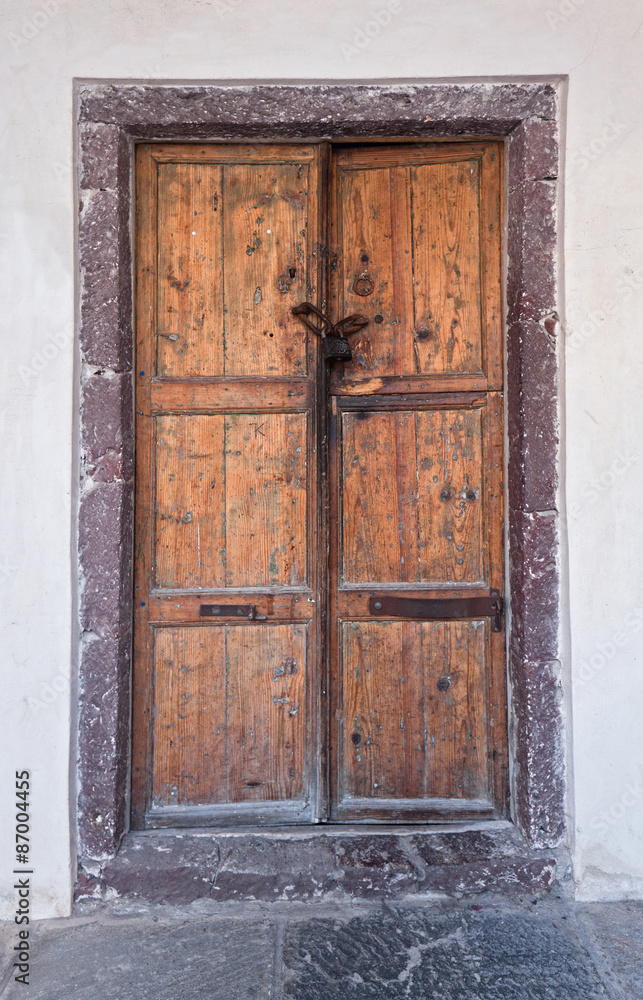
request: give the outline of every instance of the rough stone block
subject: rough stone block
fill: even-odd
[[[448,1000],[526,1000],[600,1000],[606,997],[599,975],[569,927],[561,928],[550,919],[513,912],[443,912],[390,907],[386,912],[345,920],[319,919],[290,927],[284,946],[285,982],[284,997],[293,1000],[364,1000],[397,1000],[439,997]]]
[[[565,793],[565,763],[560,702],[561,694],[558,663],[522,661],[520,665],[520,675],[513,678],[513,700],[515,719],[516,806],[519,825],[534,848],[553,847],[560,843],[565,829],[564,797]]]
[[[79,185],[81,189],[116,189],[118,185],[118,173],[121,131],[116,125],[86,124],[80,128],[80,169]]]
[[[507,398],[508,416],[509,458],[508,480],[510,508],[530,512],[555,510],[557,503],[558,471],[557,467],[559,438],[558,403],[557,318],[554,314],[542,323],[530,321],[512,325],[508,332]]]
[[[411,839],[412,847],[427,867],[422,891],[444,892],[450,894],[493,892],[522,892],[546,889],[551,883],[557,860],[551,855],[535,856],[514,828],[504,828],[490,833],[472,830],[440,834],[414,835]]]
[[[89,379],[83,386],[81,406],[82,412],[81,432],[87,474],[96,481],[105,482],[131,479],[133,475],[132,379],[130,375],[102,376],[98,375]]]
[[[196,837],[192,834],[167,834],[150,832],[124,841],[118,856],[103,867],[101,877],[107,886],[122,895],[141,897],[152,903],[188,903],[196,899],[210,896],[212,885],[219,863],[219,849],[216,838],[210,835]]]
[[[78,773],[80,791],[78,803],[80,851],[94,860],[114,856],[124,829],[126,801],[126,770],[129,740],[129,642],[115,639],[94,639],[82,643],[80,666],[79,743]]]
[[[41,927],[33,933],[34,953],[29,987],[10,979],[4,996],[12,1000],[28,995],[30,1000],[199,1000],[267,1000],[272,994],[274,942],[274,929],[257,919],[242,922],[218,919],[182,919],[179,923],[158,915],[154,917],[121,918],[107,922],[92,920],[57,926],[51,930]]]
[[[79,554],[82,571],[81,612],[81,623],[84,629],[94,632],[102,638],[117,638],[129,625],[131,614],[131,597],[129,593],[129,573],[123,571],[128,561],[124,558],[131,548],[132,526],[132,490],[130,484],[114,483],[102,483],[81,497],[79,516]]]
[[[555,660],[558,654],[559,608],[558,535],[557,517],[552,513],[528,513],[510,510],[511,589],[512,651],[515,656],[530,661]]]
[[[329,134],[329,122],[337,122],[330,130],[335,134],[383,134],[421,135],[435,132],[437,123],[447,122],[451,134],[458,129],[469,134],[506,134],[522,120],[532,118],[554,119],[557,111],[557,89],[549,83],[494,84],[390,86],[379,88],[361,84],[300,87],[285,85],[257,85],[237,89],[197,86],[158,87],[135,85],[84,85],[80,93],[80,122],[100,122],[128,127],[139,137],[171,137],[176,129],[203,137],[234,134],[235,127],[246,137],[269,120],[273,133],[283,136]],[[286,106],[289,110],[288,121],[283,121]]]
[[[80,334],[80,341],[83,358],[88,364],[115,369],[123,367],[124,356],[120,318],[120,278],[117,270],[113,268],[106,268],[101,270],[84,272],[81,279]]]
[[[120,216],[119,193],[114,190],[84,192],[80,206],[79,235],[79,246],[81,266],[85,272],[118,268],[120,263],[119,253],[120,243]]]
[[[415,865],[405,853],[402,842],[397,837],[383,835],[371,837],[363,836],[337,838],[335,842],[335,850],[340,873],[339,884],[341,889],[355,896],[367,898],[397,896],[411,892],[417,891],[421,876]]]
[[[521,126],[524,136],[524,170],[526,178],[536,180],[553,179],[558,177],[559,169],[558,124],[554,121],[530,120],[524,122]]]
[[[335,859],[329,838],[318,836],[303,840],[294,836],[285,838],[251,837],[227,837],[223,834],[219,839],[221,854],[221,864],[213,885],[212,899],[222,900],[250,898],[274,902],[279,899],[300,900],[315,898],[336,888],[338,875]]]

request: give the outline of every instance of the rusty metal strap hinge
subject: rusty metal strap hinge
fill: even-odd
[[[490,595],[481,597],[425,599],[412,598],[384,595],[369,598],[369,613],[373,615],[431,620],[452,619],[475,619],[490,617],[492,632],[502,632],[502,618],[504,610],[504,602],[498,590],[491,590]]]

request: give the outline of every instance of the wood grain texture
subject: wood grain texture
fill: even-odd
[[[226,417],[226,585],[233,587],[256,586],[301,586],[307,579],[307,465],[306,453],[307,437],[305,414],[271,414],[251,415],[239,414]]]
[[[441,411],[426,410],[416,414],[417,480],[420,532],[420,579],[425,582],[447,582],[456,587],[459,583],[484,581],[485,577],[485,549],[488,544],[488,534],[484,522],[484,509],[487,481],[483,460],[484,449],[482,409],[446,409]]]
[[[134,829],[144,827],[146,809],[152,798],[153,788],[153,772],[152,749],[153,664],[152,637],[147,618],[147,593],[153,578],[153,557],[154,529],[151,473],[153,462],[152,422],[149,415],[149,382],[155,363],[157,261],[156,244],[157,200],[157,173],[151,157],[151,147],[147,144],[138,146],[136,153],[136,263],[135,307],[136,366],[135,393],[136,475],[135,480],[134,613],[132,692],[132,796],[131,823]]]
[[[489,371],[493,388],[499,388],[502,382],[500,339],[500,181],[501,169],[499,147],[493,143],[418,147],[391,147],[370,153],[356,148],[336,154],[332,183],[335,223],[331,228],[332,250],[338,257],[332,288],[337,315],[353,311],[365,312],[371,320],[369,326],[353,339],[354,359],[333,381],[338,386],[363,378],[457,374],[482,377]]]
[[[230,801],[284,800],[302,795],[306,722],[305,698],[306,652],[305,643],[306,627],[302,625],[253,625],[228,628],[227,644],[228,776]]]
[[[225,627],[213,628],[168,628],[155,630],[154,661],[154,805],[207,803],[227,800],[226,734],[226,642]]]
[[[481,409],[362,411],[342,414],[343,497],[342,501],[343,583],[416,583],[456,585],[483,581],[485,535],[482,498],[485,492]]]
[[[475,798],[489,795],[487,735],[489,731],[485,705],[488,676],[487,647],[489,624],[483,621],[460,621],[456,622],[426,622],[421,625],[423,670],[425,681],[425,716],[427,759],[425,795],[438,797]]]
[[[225,166],[224,171],[224,236],[225,254],[224,285],[225,373],[230,376],[251,374],[301,376],[307,372],[307,329],[291,315],[291,308],[307,297],[307,268],[309,168],[307,164],[286,163]]]
[[[407,622],[370,622],[343,624],[344,692],[343,745],[343,794],[357,797],[410,798],[422,797],[425,784],[425,751],[423,703],[423,677],[421,655],[421,625]]]
[[[223,379],[190,378],[190,379],[156,380],[150,385],[152,412],[226,412],[259,410],[292,411],[310,409],[314,401],[314,386],[310,379],[249,379],[245,378]]]
[[[316,226],[317,190],[309,194],[311,175],[310,154],[299,162],[265,162],[260,149],[250,154],[241,147],[240,162],[175,162],[159,162],[158,229],[158,327],[157,373],[162,376],[306,375],[307,369],[307,330],[291,316],[291,306],[315,293],[315,266],[311,266],[309,226]],[[257,163],[245,162],[252,156],[259,158]]]
[[[282,801],[302,796],[305,749],[303,734],[306,723],[306,625],[217,625],[208,627],[179,627],[156,629],[154,705],[154,802],[155,806],[261,801]]]
[[[213,587],[225,585],[226,539],[225,420],[223,415],[182,415],[159,416],[156,420],[156,500],[155,523],[156,587]]]
[[[158,307],[157,372],[161,375],[223,375],[223,325],[224,291],[223,284],[222,167],[215,165],[166,163],[159,168],[158,219]]]
[[[384,622],[344,623],[343,627],[343,653],[344,713],[341,742],[343,760],[340,797],[421,799],[434,798],[483,799],[487,790],[487,758],[485,704],[485,624],[481,622]]]
[[[300,586],[306,582],[307,501],[306,414],[269,414],[219,414],[164,415],[157,418],[156,500],[156,586],[178,588],[195,587]]]
[[[344,582],[419,581],[417,473],[415,439],[415,414],[409,411],[383,412],[344,413],[342,423],[343,479],[342,517],[343,531],[343,578]]]
[[[482,356],[480,261],[479,170],[477,160],[456,163],[416,166],[410,170],[410,178],[413,220],[413,270],[416,354],[418,373],[481,372]]]
[[[416,372],[412,331],[413,308],[411,214],[411,194],[408,182],[408,167],[399,167],[340,172],[337,179],[338,222],[336,236],[341,248],[338,265],[338,316],[365,312],[371,320],[369,326],[352,337],[353,361],[343,366],[347,378],[364,371],[379,376]],[[382,318],[377,324],[373,318],[376,314]]]

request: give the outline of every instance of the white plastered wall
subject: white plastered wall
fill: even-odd
[[[71,517],[75,464],[73,93],[73,78],[179,81],[442,80],[568,76],[564,258],[566,351],[564,444],[566,457],[569,607],[568,659],[562,670],[565,705],[573,705],[570,753],[577,894],[583,899],[643,897],[643,585],[640,550],[643,519],[643,444],[640,432],[643,365],[643,296],[642,89],[643,4],[602,0],[325,0],[5,0],[1,11],[3,176],[0,245],[4,305],[1,311],[2,520],[0,530],[1,715],[0,916],[13,917],[12,787],[14,769],[32,769],[34,916],[67,914],[71,901],[70,746],[73,718]]]

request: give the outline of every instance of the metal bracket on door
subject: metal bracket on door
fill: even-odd
[[[266,617],[258,613],[255,606],[251,605],[211,604],[201,604],[199,613],[201,617],[243,617],[254,620]]]
[[[424,599],[400,597],[391,595],[371,596],[369,603],[369,613],[373,615],[431,620],[452,619],[473,619],[491,617],[491,631],[498,632],[502,631],[502,618],[504,610],[504,602],[498,590],[490,590],[490,596],[461,598]]]

